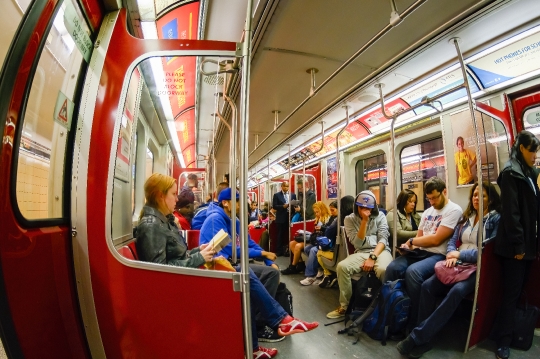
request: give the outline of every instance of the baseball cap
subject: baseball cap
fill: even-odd
[[[362,207],[372,209],[375,207],[376,201],[374,196],[372,192],[370,191],[361,191],[357,196],[355,200],[355,204],[360,207]]]
[[[226,188],[221,191],[218,197],[218,202],[220,202],[224,200],[231,200],[231,188],[229,187],[230,188]],[[239,199],[239,194],[237,190],[236,193],[236,199]]]

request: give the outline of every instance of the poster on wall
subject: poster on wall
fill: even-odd
[[[327,198],[330,199],[336,199],[337,197],[337,168],[336,157],[334,157],[327,160]]]
[[[491,182],[496,182],[498,174],[498,163],[496,146],[489,141],[493,137],[494,129],[494,125],[491,118],[482,116],[479,112],[474,112],[477,118],[479,141],[481,157],[479,161],[476,155],[476,150],[475,146],[476,140],[473,123],[469,111],[463,111],[458,113],[451,115],[452,135],[454,147],[453,156],[455,166],[457,182],[457,186],[468,186],[473,184],[478,181],[477,172],[477,166],[481,164],[483,180],[488,180]],[[484,140],[488,138],[488,141]]]

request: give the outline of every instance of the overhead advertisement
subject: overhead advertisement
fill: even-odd
[[[426,96],[430,98],[442,93],[463,83],[462,69],[459,68],[434,80],[412,91],[401,97],[401,99],[408,103],[411,107],[417,104]],[[462,89],[447,95],[439,99],[442,105],[444,105],[457,99],[466,96],[466,89]],[[469,76],[468,77],[469,85],[472,93],[479,91],[479,89],[475,81]],[[431,109],[429,106],[422,106],[413,111],[418,115]]]
[[[483,57],[470,63],[468,66],[475,74],[485,88],[488,88],[518,76],[520,76],[537,69],[540,61],[540,31],[533,34],[506,46]]]
[[[163,84],[159,86],[158,95],[164,95],[168,96],[173,114],[182,154],[187,168],[190,162],[195,167],[195,119],[193,111],[189,111],[190,115],[176,117],[190,107],[194,107],[195,103],[196,57],[192,56],[184,57],[166,57],[162,59],[164,71]],[[198,35],[199,2],[197,1],[176,8],[159,18],[156,22],[158,30],[158,39],[177,39],[196,40]],[[192,144],[194,149],[186,151]]]

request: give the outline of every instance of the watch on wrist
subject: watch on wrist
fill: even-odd
[[[373,253],[370,253],[369,256],[369,258],[375,261],[376,261],[378,257]]]

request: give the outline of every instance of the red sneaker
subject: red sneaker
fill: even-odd
[[[279,324],[278,331],[279,336],[286,336],[298,333],[302,333],[310,331],[318,327],[318,322],[309,323],[296,318],[291,318],[293,317],[288,316]]]
[[[274,348],[267,348],[259,346],[256,349],[253,353],[253,359],[266,359],[273,358],[278,354],[278,350]]]

